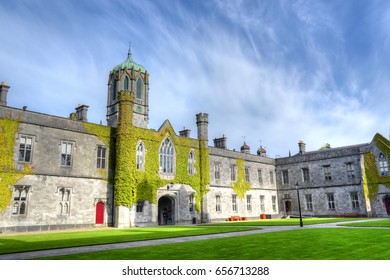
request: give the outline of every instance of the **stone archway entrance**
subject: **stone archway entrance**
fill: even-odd
[[[384,197],[384,201],[386,209],[387,215],[390,216],[390,197],[389,195],[386,195],[385,199]]]
[[[175,214],[175,202],[173,198],[169,196],[166,195],[161,197],[158,201],[158,224],[161,225],[171,225],[175,224],[175,218],[174,220]]]

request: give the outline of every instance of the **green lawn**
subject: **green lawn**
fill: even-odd
[[[142,247],[130,249],[113,250],[56,257],[46,259],[71,259],[136,260],[227,260],[258,260],[262,259],[269,260],[390,260],[390,230],[382,229],[330,228],[328,229],[303,229],[251,235],[245,236],[226,238],[153,246]]]
[[[353,223],[349,223],[342,226],[346,226],[357,227],[355,226],[362,227],[390,227],[390,219],[385,219],[383,220],[379,220],[363,222]]]
[[[46,249],[61,248],[100,244],[104,244],[155,239],[185,236],[190,236],[210,234],[248,230],[254,229],[247,227],[221,227],[187,226],[166,226],[164,227],[134,228],[126,229],[91,230],[74,232],[48,233],[31,234],[8,236],[0,236],[0,254],[15,252],[21,252]]]
[[[243,221],[227,222],[212,224],[207,224],[210,226],[299,226],[300,221],[299,218],[290,218],[288,219],[269,219],[249,221]],[[329,223],[349,221],[363,220],[365,218],[303,218],[303,224],[306,225],[318,224]]]

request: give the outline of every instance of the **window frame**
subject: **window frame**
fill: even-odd
[[[171,176],[175,176],[176,164],[176,154],[174,145],[172,141],[169,137],[166,137],[162,142],[160,146],[159,153],[159,166],[160,174]]]
[[[98,145],[97,148],[97,157],[96,168],[99,169],[106,169],[107,165],[106,163],[107,161],[107,151],[108,151],[107,147],[106,147],[102,145]]]
[[[260,209],[261,213],[265,213],[265,195],[260,195],[259,200],[260,198]]]
[[[350,162],[346,163],[346,168],[347,176],[349,180],[355,180],[356,176],[355,175],[355,166],[354,162]]]
[[[313,211],[313,205],[312,198],[312,194],[305,194],[306,208],[307,211]]]
[[[360,209],[360,206],[358,192],[356,191],[354,192],[350,192],[351,203],[352,209]]]
[[[188,175],[192,176],[195,175],[196,170],[195,169],[195,164],[196,160],[194,151],[192,150],[191,150],[188,155]]]
[[[221,195],[216,195],[215,197],[216,201],[215,199],[216,203],[216,212],[221,212]]]
[[[252,211],[252,195],[246,195],[246,210],[248,211]]]
[[[245,176],[245,181],[247,182],[251,182],[250,179],[250,168],[249,166],[245,166],[244,168]]]
[[[59,201],[60,210],[60,214],[66,216],[66,215],[69,216],[70,214],[71,197],[72,189],[70,188],[64,187],[60,187],[58,190]],[[64,210],[65,208],[66,210],[66,211]]]
[[[307,168],[303,168],[301,169],[302,173],[302,178],[303,182],[310,182],[310,177],[309,168],[305,167]]]
[[[282,170],[282,184],[284,185],[288,185],[289,183],[289,171],[287,170]]]
[[[18,162],[25,163],[31,163],[32,161],[33,147],[34,139],[35,137],[27,135],[19,135],[19,139],[18,158]],[[31,141],[29,150],[27,147],[27,140],[29,140]],[[20,147],[22,146],[22,139],[25,139],[24,147]],[[29,154],[29,160],[26,160],[27,154]],[[23,155],[21,158],[21,151],[23,151]],[[28,152],[30,153],[27,153]]]
[[[388,176],[389,174],[389,166],[388,161],[386,157],[383,153],[380,153],[378,157],[378,161],[379,173],[381,176]]]
[[[72,141],[62,140],[61,141],[60,148],[61,146],[60,155],[61,153],[60,160],[60,166],[69,168],[73,166],[73,162],[74,158],[73,156],[74,154],[74,150],[75,142]],[[70,145],[70,153],[68,153],[68,145]],[[64,147],[65,144],[65,153],[63,153]]]
[[[143,97],[143,79],[140,77],[138,77],[136,81],[136,99],[137,99],[141,100]]]
[[[214,167],[214,178],[215,182],[219,182],[219,181],[221,178],[221,163],[219,162],[214,162],[213,169]]]
[[[324,178],[326,182],[331,182],[332,180],[332,174],[331,165],[323,165],[324,174]]]
[[[21,185],[16,185],[18,186],[14,186],[13,190],[12,199],[12,210],[11,212],[12,216],[27,216],[28,211],[28,202],[29,194],[31,186]]]
[[[232,210],[233,212],[237,212],[238,211],[237,196],[238,195],[233,194],[232,197]]]
[[[263,174],[262,169],[257,169],[258,181],[259,185],[263,185]]]
[[[144,143],[141,141],[137,144],[136,149],[136,170],[140,171],[144,171],[145,169],[145,159],[146,149]]]
[[[335,210],[336,208],[335,199],[334,197],[334,193],[326,193],[327,198],[328,210]]]
[[[233,164],[230,165],[231,178],[231,182],[236,182],[237,180],[237,165]]]

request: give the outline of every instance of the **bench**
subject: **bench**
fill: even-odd
[[[227,219],[230,221],[240,221],[240,216],[232,216]]]

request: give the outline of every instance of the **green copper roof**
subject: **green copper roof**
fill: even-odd
[[[142,65],[135,63],[132,57],[130,48],[129,47],[128,55],[127,59],[123,62],[122,63],[115,66],[112,71],[117,71],[125,69],[125,68],[130,69],[134,67],[134,70],[146,73],[146,70]]]

